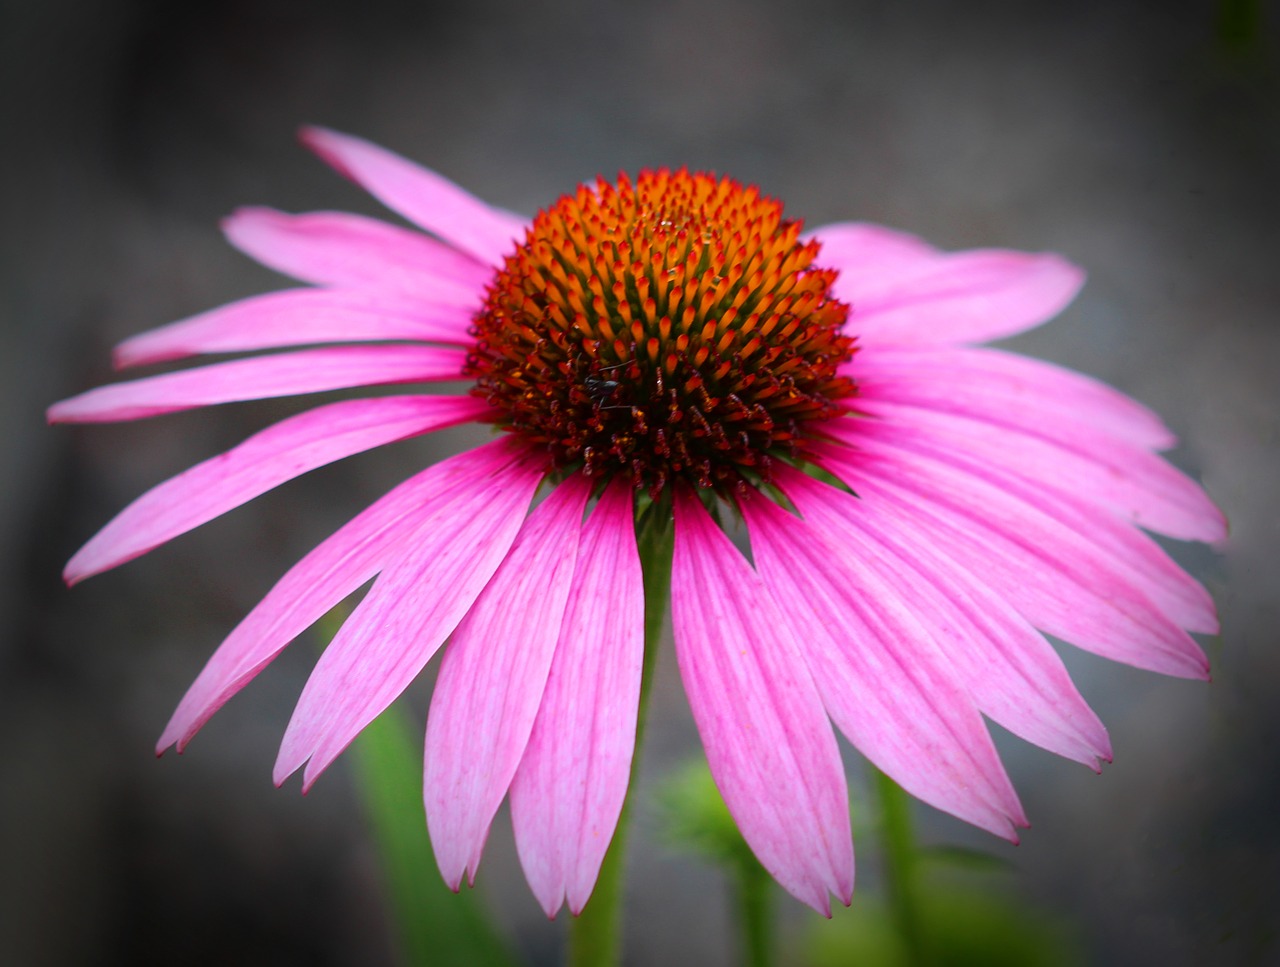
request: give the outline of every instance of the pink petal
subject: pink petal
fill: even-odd
[[[928,636],[906,605],[893,594],[877,600],[850,581],[849,565],[853,554],[761,497],[744,501],[754,556],[766,583],[796,633],[822,701],[839,728],[867,758],[917,798],[1016,843],[1011,824],[1026,825],[1024,815],[985,726],[968,691],[917,643]]]
[[[870,346],[925,346],[983,342],[1012,335],[1036,326],[1059,313],[1074,297],[1085,279],[1082,271],[1054,254],[1037,255],[999,250],[977,250],[920,259],[918,270],[857,277],[845,263],[826,262],[842,272],[834,287],[835,295],[852,306],[847,329]]]
[[[487,413],[488,404],[473,397],[401,396],[339,402],[319,407],[280,422],[252,436],[239,445],[160,484],[130,504],[74,555],[63,573],[70,585],[134,558],[306,472],[358,452],[434,430],[481,418]]]
[[[1045,424],[1040,432],[1015,430],[1012,419],[1005,426],[963,416],[869,399],[859,401],[859,410],[882,418],[883,432],[942,441],[988,463],[1050,487],[1070,491],[1145,528],[1183,540],[1218,541],[1226,536],[1225,518],[1196,483],[1155,454],[1066,424]],[[849,421],[833,421],[832,426]]]
[[[518,852],[531,888],[550,918],[565,901],[576,916],[588,901],[625,800],[633,756],[644,647],[644,607],[641,569],[635,538],[631,487],[619,479],[608,487],[583,528],[576,569],[546,688],[523,758],[511,786],[511,811]]]
[[[305,762],[304,792],[359,733],[407,687],[465,615],[501,563],[525,519],[528,505],[545,469],[540,461],[530,460],[507,467],[496,476],[455,482],[456,499],[426,506],[405,522],[404,554],[387,566],[324,652],[303,690],[284,737],[273,775],[278,786]]]
[[[989,349],[956,348],[899,350],[873,347],[842,367],[842,374],[856,378],[862,396],[961,414],[1035,430],[1047,422],[1087,428],[1145,449],[1163,449],[1173,446],[1177,440],[1154,412],[1102,383],[1044,362]]]
[[[912,528],[928,537],[942,553],[962,564],[1016,608],[1036,627],[1105,657],[1168,674],[1200,678],[1207,676],[1207,663],[1196,643],[1161,612],[1115,568],[1110,558],[1055,521],[1018,502],[981,480],[868,438],[860,451],[824,447],[822,459],[870,505],[872,501],[903,533]]]
[[[367,141],[318,127],[306,127],[301,133],[302,141],[333,167],[360,185],[394,211],[489,266],[499,265],[503,256],[514,250],[514,243],[523,238],[527,220],[485,204],[447,179]]]
[[[384,293],[295,289],[253,297],[131,337],[116,348],[113,361],[118,368],[179,359],[198,354],[235,352],[333,342],[405,340],[451,343],[470,346],[474,341],[467,332],[474,310],[470,303],[444,304]]]
[[[827,486],[802,473],[785,468],[777,480],[812,528],[844,552],[831,562],[845,573],[839,582],[867,600],[901,603],[924,635],[896,642],[916,648],[921,657],[938,667],[946,678],[962,684],[982,712],[1024,739],[1096,769],[1096,758],[1111,759],[1106,730],[1074,687],[1058,655],[1041,635],[1002,599],[912,531],[898,528],[850,495]]]
[[[714,779],[742,834],[762,864],[786,890],[824,915],[830,916],[828,890],[848,905],[853,888],[853,857],[846,784],[835,738],[801,649],[767,585],[717,527],[695,497],[681,489],[675,499],[675,543],[672,579],[672,616],[679,667]]]
[[[885,442],[948,465],[971,476],[986,481],[1011,501],[1013,515],[1030,511],[1048,516],[1106,555],[1113,570],[1145,595],[1163,615],[1182,628],[1201,633],[1217,633],[1218,624],[1214,603],[1207,591],[1177,566],[1151,538],[1121,518],[1082,499],[1076,491],[1028,479],[989,463],[974,459],[964,450],[954,450],[936,440],[910,434],[901,428],[866,427],[872,435],[883,434]]]
[[[882,286],[900,277],[913,275],[939,255],[934,247],[914,235],[868,223],[847,222],[825,226],[805,235],[805,240],[813,238],[819,241],[821,248],[816,264],[821,267],[839,269],[842,286],[852,293],[873,286]]]
[[[465,873],[473,883],[492,818],[504,798],[523,755],[543,695],[575,569],[584,505],[590,490],[589,478],[576,474],[550,494],[531,514],[502,565],[458,626],[444,654],[427,719],[424,782],[427,822],[441,874],[452,889],[457,890]]]
[[[364,346],[306,350],[230,361],[97,388],[53,405],[47,412],[50,423],[85,423],[136,420],[208,405],[287,396],[364,386],[461,379],[467,356],[461,349],[425,346]]]
[[[241,208],[223,221],[223,229],[232,244],[261,263],[300,280],[330,286],[378,289],[429,295],[446,293],[451,300],[471,298],[478,303],[493,270],[420,233],[357,215],[337,212],[322,212],[293,215],[267,208]]]
[[[157,753],[176,742],[180,753],[201,726],[298,635],[402,554],[410,531],[407,522],[421,516],[424,507],[454,504],[471,489],[458,483],[490,478],[511,463],[518,453],[509,437],[505,437],[442,461],[402,483],[343,526],[292,567],[223,642],[183,698],[158,743]]]

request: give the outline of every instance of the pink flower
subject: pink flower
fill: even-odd
[[[302,558],[226,639],[181,702],[157,747],[184,746],[204,722],[313,622],[376,575],[374,583],[315,666],[285,735],[274,775],[278,784],[302,766],[307,787],[446,645],[426,732],[425,795],[429,827],[444,878],[453,887],[475,873],[493,815],[508,792],[519,853],[533,891],[549,915],[586,904],[626,795],[634,743],[644,641],[642,573],[634,526],[639,509],[675,517],[671,607],[679,667],[715,780],[752,850],[786,889],[819,911],[850,900],[854,875],[847,792],[833,724],[879,768],[920,799],[1012,841],[1027,821],[981,717],[1091,768],[1111,754],[1105,729],[1077,692],[1042,631],[1109,658],[1170,675],[1207,678],[1207,660],[1188,632],[1215,632],[1212,600],[1143,530],[1204,542],[1224,537],[1224,519],[1198,486],[1155,454],[1175,441],[1154,413],[1087,377],[976,344],[1022,332],[1059,312],[1081,285],[1083,273],[1059,257],[990,250],[944,254],[903,233],[849,222],[803,234],[774,201],[727,179],[665,170],[580,188],[530,221],[486,206],[439,176],[356,138],[310,129],[303,139],[326,160],[429,235],[349,214],[239,210],[224,225],[231,242],[263,263],[313,285],[245,300],[126,340],[115,353],[120,368],[221,352],[286,349],[95,389],[51,407],[51,422],[131,420],[215,403],[395,383],[469,380],[461,395],[392,395],[330,403],[285,420],[147,492],[102,529],[67,565],[69,583],[119,565],[312,468],[397,440],[472,420],[494,424],[498,438],[413,475]],[[710,513],[718,502],[742,515],[752,560],[734,546]]]

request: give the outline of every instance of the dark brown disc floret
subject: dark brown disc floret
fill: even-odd
[[[819,243],[800,241],[801,223],[783,219],[781,204],[727,178],[659,170],[579,189],[537,215],[524,240],[496,274],[473,329],[477,344],[467,363],[474,390],[494,405],[496,423],[546,451],[555,469],[581,467],[592,476],[623,474],[655,497],[678,479],[726,495],[750,479],[768,480],[771,459],[781,456],[803,459],[808,425],[846,412],[836,401],[855,393],[854,383],[836,371],[854,353],[854,339],[843,332],[849,308],[830,294],[835,272],[813,267]]]

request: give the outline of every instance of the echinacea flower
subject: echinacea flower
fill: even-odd
[[[1105,657],[1171,675],[1204,679],[1208,662],[1190,634],[1217,630],[1213,601],[1143,530],[1201,542],[1221,539],[1225,520],[1198,486],[1156,454],[1175,440],[1151,411],[1091,378],[977,344],[1023,331],[1055,315],[1078,291],[1083,273],[1059,257],[990,250],[943,254],[914,237],[866,224],[837,224],[805,234],[776,201],[725,177],[660,170],[579,187],[529,221],[487,206],[439,176],[357,138],[308,129],[304,142],[424,233],[349,214],[239,210],[224,225],[233,245],[308,286],[251,298],[126,340],[115,353],[120,368],[219,353],[282,349],[96,389],[51,407],[52,422],[124,421],[224,402],[378,385],[467,380],[460,395],[386,395],[329,403],[284,420],[147,492],[108,524],[67,565],[69,583],[119,565],[313,468],[384,444],[469,421],[492,424],[497,439],[418,472],[327,538],[288,572],[221,645],[180,703],[157,748],[183,747],[207,719],[317,619],[373,578],[372,586],[318,661],[286,730],[275,771],[277,784],[301,767],[309,785],[445,646],[427,722],[424,789],[429,828],[443,877],[454,888],[475,873],[494,813],[509,793],[519,858],[547,914],[586,904],[627,793],[642,677],[644,596],[635,525],[640,508],[675,521],[670,606],[679,668],[714,778],[747,843],[784,888],[819,911],[851,898],[854,868],[846,785],[833,724],[875,765],[916,797],[1011,841],[1027,820],[982,719],[984,715],[1026,740],[1092,767],[1111,756],[1105,729],[1074,687],[1044,632]],[[726,507],[745,524],[750,560],[719,526]]]

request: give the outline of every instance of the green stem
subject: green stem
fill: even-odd
[[[570,921],[568,961],[571,967],[612,967],[621,961],[621,906],[627,830],[633,797],[629,795],[625,803],[612,841],[603,861],[592,896],[580,915]],[[632,760],[630,789],[634,789],[640,762],[640,748],[647,717],[647,710],[657,649],[670,591],[673,533],[669,511],[661,505],[651,505],[641,519],[637,536],[643,576],[644,605],[644,652],[635,749]]]
[[[466,891],[455,897],[440,878],[426,830],[421,781],[421,748],[414,736],[422,734],[402,708],[393,704],[362,732],[350,750],[357,791],[368,814],[378,850],[400,960],[407,967],[470,967],[477,964],[505,966],[514,962],[504,943],[490,924],[475,896]]]
[[[916,849],[910,814],[910,797],[890,777],[876,771],[876,784],[881,804],[885,870],[891,914],[904,945],[910,965],[918,967],[929,962],[921,931],[915,892]]]
[[[772,881],[768,873],[750,856],[738,863],[734,884],[743,958],[741,962],[750,967],[769,967],[773,962],[773,926],[771,916]]]

